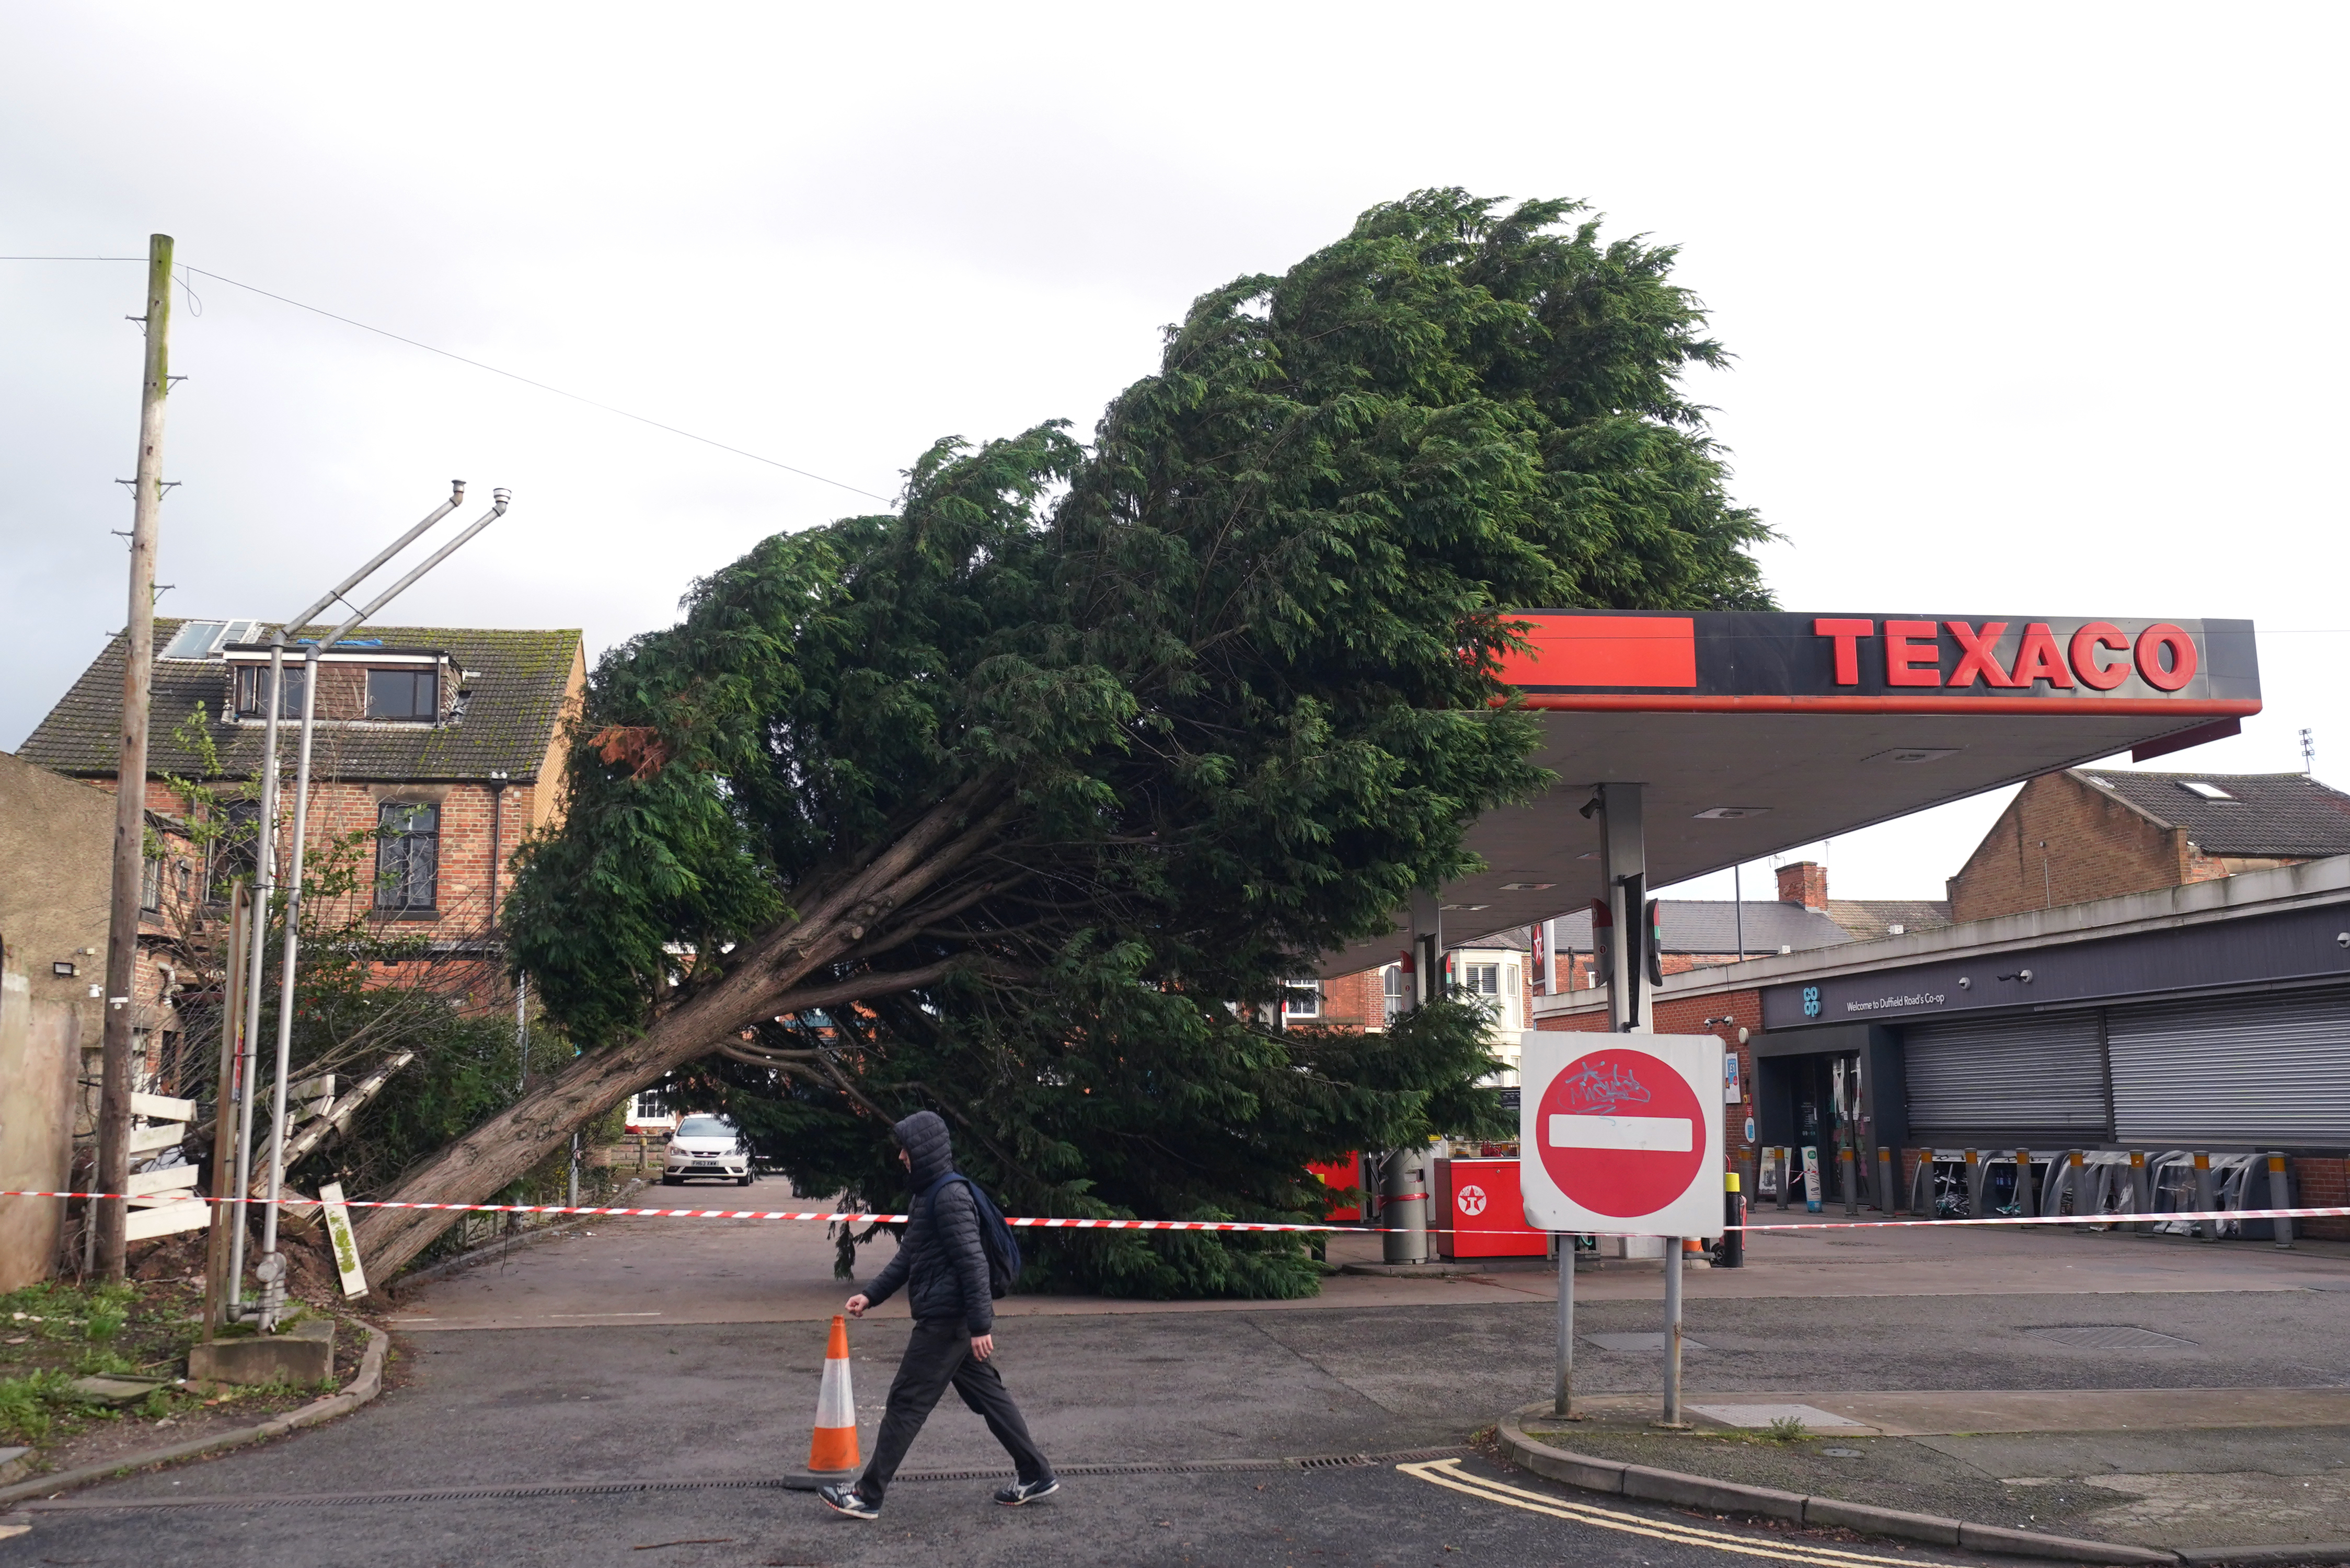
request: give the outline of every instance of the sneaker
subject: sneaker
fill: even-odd
[[[1059,1490],[1057,1477],[1048,1476],[1036,1481],[1017,1483],[993,1493],[994,1501],[1003,1506],[1015,1507],[1052,1495]]]
[[[853,1518],[869,1521],[879,1519],[879,1505],[867,1501],[861,1497],[852,1483],[832,1483],[818,1488],[818,1496],[823,1502],[836,1512]]]

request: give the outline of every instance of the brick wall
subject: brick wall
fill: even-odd
[[[2289,1162],[2296,1207],[2350,1207],[2350,1159],[2327,1157],[2292,1157]],[[2311,1219],[2293,1221],[2297,1233],[2319,1239],[2350,1241],[2350,1219]]]
[[[1323,1023],[1362,1030],[1385,1027],[1385,1001],[1381,971],[1374,969],[1337,977],[1323,982]]]
[[[1954,920],[1962,922],[2170,887],[2227,874],[2219,861],[2194,867],[2183,830],[2163,827],[2112,795],[2061,773],[2040,776],[2025,784],[1949,886]]]
[[[360,885],[352,894],[315,910],[319,919],[335,923],[359,911],[373,912],[378,846],[375,838],[386,804],[431,804],[438,806],[440,836],[436,895],[432,919],[384,918],[390,931],[434,941],[476,940],[488,931],[491,911],[492,821],[496,816],[498,868],[495,893],[501,909],[513,885],[513,859],[531,828],[546,821],[546,790],[534,784],[509,784],[501,804],[494,806],[492,787],[479,783],[384,784],[314,780],[308,810],[307,871],[316,876],[321,857],[336,852],[337,840],[355,833],[366,836],[356,846],[354,868]],[[182,819],[192,815],[192,805],[163,781],[150,781],[148,808]],[[198,851],[177,846],[166,874],[167,891],[176,886],[179,861],[188,863],[191,888],[203,897],[206,869]],[[281,794],[279,876],[287,875],[283,832],[291,827],[291,791]],[[99,788],[112,792],[113,780],[93,780]]]

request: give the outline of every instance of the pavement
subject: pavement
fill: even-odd
[[[1719,1520],[1557,1487],[1464,1447],[1478,1428],[1547,1393],[1555,1308],[1539,1265],[1443,1281],[1341,1276],[1312,1302],[1164,1303],[1027,1296],[1002,1303],[1001,1365],[1035,1433],[1068,1478],[1059,1498],[1016,1511],[986,1501],[1004,1460],[977,1420],[950,1398],[923,1432],[878,1525],[837,1520],[781,1482],[805,1460],[828,1319],[847,1293],[818,1225],[645,1220],[598,1224],[419,1290],[400,1304],[395,1386],[355,1416],[266,1447],[114,1482],[28,1510],[30,1533],[0,1542],[0,1563],[1727,1563],[1756,1557],[1837,1567],[1975,1560],[1954,1552]],[[2064,1232],[2048,1238],[1940,1230],[1763,1239],[1747,1270],[1691,1273],[1686,1312],[1691,1401],[1805,1404],[1868,1429],[1776,1444],[1711,1423],[1710,1438],[1650,1432],[1644,1412],[1659,1386],[1658,1272],[1619,1269],[1578,1276],[1579,1390],[1617,1402],[1562,1446],[1664,1444],[1677,1469],[1742,1463],[1879,1502],[1938,1487],[1988,1522],[2061,1521],[2064,1533],[2171,1531],[2178,1540],[2319,1540],[2339,1516],[2350,1340],[2342,1333],[2350,1261],[2335,1254]],[[851,1327],[865,1446],[908,1325],[897,1303]],[[2154,1332],[2171,1344],[2126,1345],[2082,1329]],[[2226,1409],[2265,1425],[2179,1425]],[[2099,1429],[2126,1409],[2158,1430]]]

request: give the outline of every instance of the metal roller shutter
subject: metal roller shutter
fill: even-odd
[[[2350,1145],[2350,991],[2329,990],[2113,1009],[2108,1022],[2117,1139],[2134,1145],[2223,1144],[2327,1146]]]
[[[1912,1024],[1903,1032],[1909,1120],[1913,1137],[2046,1134],[2080,1140],[2104,1141],[2110,1125],[2098,1017],[2094,1011]]]

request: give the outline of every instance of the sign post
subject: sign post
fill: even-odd
[[[1679,1421],[1678,1255],[1684,1237],[1718,1238],[1726,1227],[1721,1194],[1723,1044],[1719,1036],[1538,1033],[1526,1034],[1521,1062],[1521,1188],[1527,1222],[1534,1228],[1561,1232],[1662,1236],[1665,1240],[1668,1299],[1666,1422]],[[1561,1283],[1561,1382],[1567,1377],[1572,1241],[1564,1241]]]

